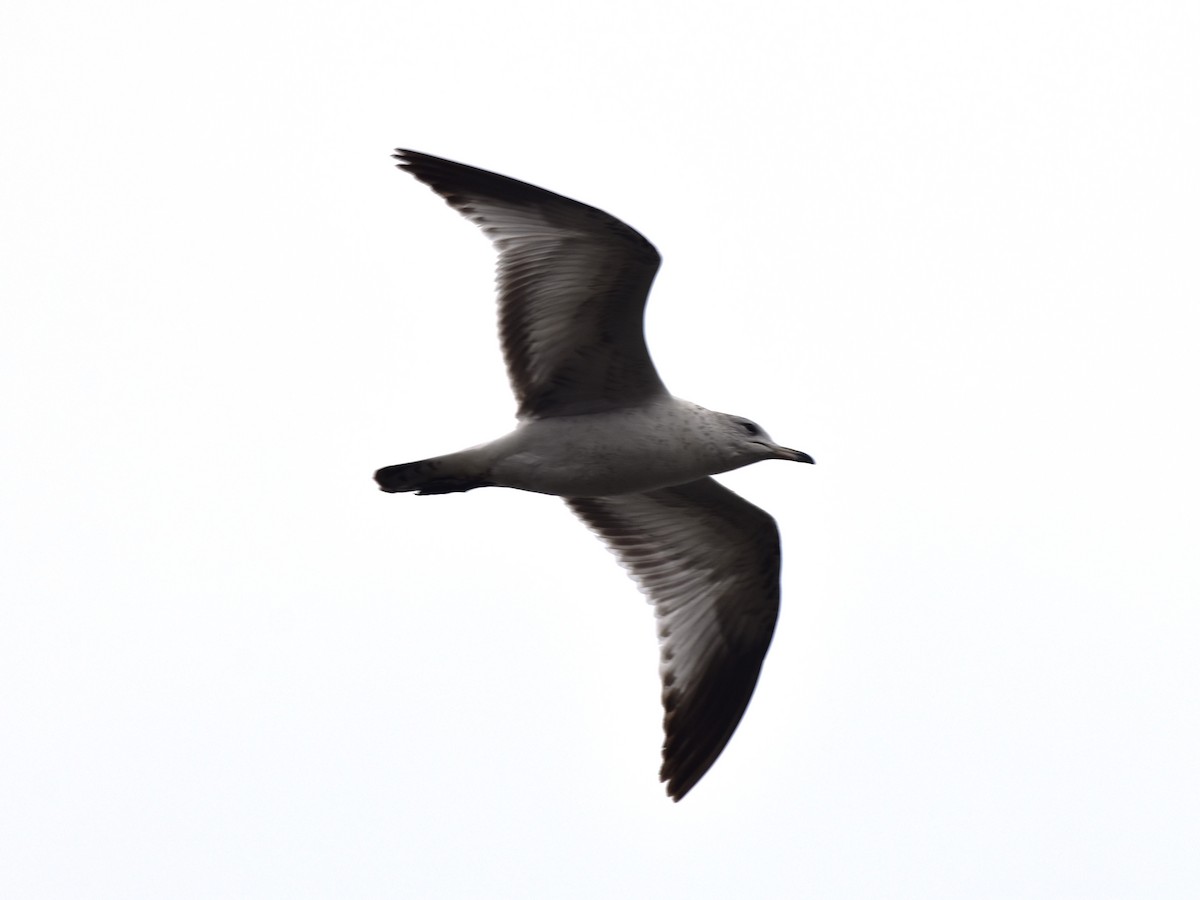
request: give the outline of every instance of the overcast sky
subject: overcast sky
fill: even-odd
[[[0,329],[0,894],[6,898],[728,898],[1192,898],[1200,895],[1200,434],[1195,417],[1200,373],[1200,12],[1193,2],[482,3],[215,3],[50,2],[13,5],[0,32],[0,229],[3,313]],[[555,498],[498,489],[423,498],[378,493],[371,472],[501,435],[514,413],[494,332],[491,248],[483,236],[387,158],[400,145],[509,174],[608,210],[649,236],[665,259],[646,317],[651,353],[672,392],[712,408],[749,416],[819,464],[762,463],[720,479],[777,517],[784,548],[783,614],[754,699],[727,752],[682,804],[670,803],[657,780],[661,716],[652,612],[614,560]]]

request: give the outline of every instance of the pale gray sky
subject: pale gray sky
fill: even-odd
[[[759,897],[764,898],[1189,898],[1200,895],[1200,597],[1196,401],[1200,283],[1200,12],[1188,2],[892,3],[218,3],[31,3],[9,10],[0,40],[0,230],[5,317],[1,333],[0,896],[15,898]],[[777,516],[784,540],[784,612],[754,702],[726,754],[681,805],[670,804],[657,781],[660,716],[652,613],[603,547],[553,498],[497,490],[428,499],[378,493],[374,468],[459,448],[507,430],[513,410],[494,333],[490,246],[478,232],[387,159],[401,145],[506,173],[606,209],[648,235],[666,259],[647,313],[651,352],[677,395],[758,420],[782,443],[814,454],[815,469],[766,462],[721,480]]]

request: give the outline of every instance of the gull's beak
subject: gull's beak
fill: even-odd
[[[815,464],[814,459],[808,454],[801,451],[791,449],[783,447],[777,446],[775,458],[811,464]]]

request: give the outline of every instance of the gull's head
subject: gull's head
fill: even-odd
[[[766,459],[780,459],[813,464],[814,460],[809,454],[779,445],[756,423],[743,417],[734,415],[725,415],[725,432],[730,441],[730,448],[735,455],[739,466]]]

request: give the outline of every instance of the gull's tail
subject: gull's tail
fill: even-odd
[[[466,465],[460,453],[386,467],[377,471],[374,477],[381,490],[391,493],[416,491],[418,495],[440,494],[465,491],[494,484]]]

